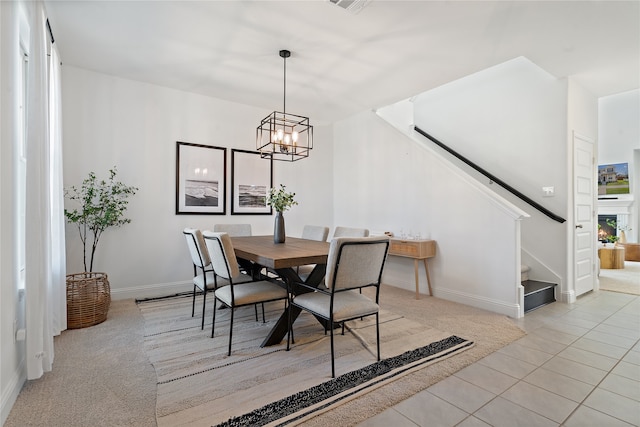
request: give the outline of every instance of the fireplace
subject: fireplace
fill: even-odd
[[[618,231],[616,227],[618,216],[616,215],[598,215],[598,240],[602,242],[607,242],[610,236],[616,236]]]
[[[626,230],[631,230],[630,226],[634,223],[633,212],[633,200],[619,198],[621,199],[598,200],[598,241],[606,241],[607,236],[614,236],[621,237],[622,234],[620,230]],[[633,236],[635,236],[635,232],[630,236],[628,231],[625,237],[628,239]]]

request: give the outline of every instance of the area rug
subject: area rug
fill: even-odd
[[[215,427],[281,426],[293,425],[331,409],[336,406],[383,385],[415,370],[459,352],[460,350],[469,348],[474,343],[455,336],[451,337],[379,362],[348,373],[326,382],[267,405],[242,416],[233,418]]]
[[[624,293],[636,295],[640,295],[640,262],[628,261],[624,261],[624,269],[600,269],[599,280],[599,286],[600,290]]]
[[[260,344],[284,309],[283,303],[272,303],[265,306],[267,322],[256,321],[253,307],[236,310],[232,354],[227,356],[229,310],[218,310],[215,337],[211,338],[211,310],[207,311],[205,329],[201,331],[199,316],[191,317],[191,297],[182,297],[143,302],[138,305],[145,320],[145,350],[156,371],[158,384],[156,414],[158,426],[210,426],[234,421],[238,425],[295,424],[398,378],[414,370],[464,351],[474,345],[466,340],[424,325],[387,310],[382,310],[380,317],[381,362],[375,362],[375,319],[371,317],[347,323],[344,336],[336,333],[336,379],[331,379],[331,367],[329,338],[313,316],[302,313],[294,325],[295,342],[290,351],[286,351],[286,341],[276,346],[261,348]],[[200,300],[196,306],[196,314],[201,312]],[[297,401],[297,408],[290,404]]]

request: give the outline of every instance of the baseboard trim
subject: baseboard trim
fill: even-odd
[[[180,282],[174,282],[153,284],[116,289],[111,288],[111,296],[113,300],[134,299],[157,297],[169,295],[177,293],[192,291],[193,289],[193,283],[190,281],[182,281]]]
[[[20,392],[26,381],[26,375],[25,360],[22,359],[17,369],[14,373],[6,388],[2,392],[0,415],[0,425],[4,425],[15,402]]]
[[[438,298],[444,299],[478,308],[505,315],[512,318],[519,318],[523,308],[518,303],[511,303],[469,294],[449,289],[438,287],[436,293]]]
[[[568,290],[570,291],[566,291],[560,292],[560,301],[562,302],[571,304],[576,302],[576,295],[575,290]]]

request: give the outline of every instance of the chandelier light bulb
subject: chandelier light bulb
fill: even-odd
[[[278,141],[282,141],[283,139],[283,131],[282,129],[278,129],[277,132],[277,139]]]

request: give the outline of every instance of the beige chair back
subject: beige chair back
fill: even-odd
[[[205,244],[202,233],[199,229],[189,228],[185,228],[183,231],[193,263],[196,267],[203,268],[208,267],[211,262],[208,251]]]
[[[369,229],[337,226],[334,231],[333,238],[342,237],[369,237]]]
[[[252,236],[252,231],[251,224],[215,224],[213,231],[216,232],[226,232],[229,236],[233,237]]]
[[[389,241],[388,236],[378,236],[374,237],[362,237],[356,238],[348,237],[334,238],[331,242],[328,257],[325,283],[328,288],[333,291],[359,288],[372,285],[379,286],[388,251]]]
[[[229,234],[225,232],[217,232],[205,231],[203,234],[204,240],[211,259],[211,264],[216,275],[229,280],[236,279],[240,274],[239,266],[237,261]]]
[[[328,237],[329,231],[329,227],[318,226],[310,225],[305,225],[303,229],[302,236],[300,236],[304,239],[319,241],[326,241]]]

